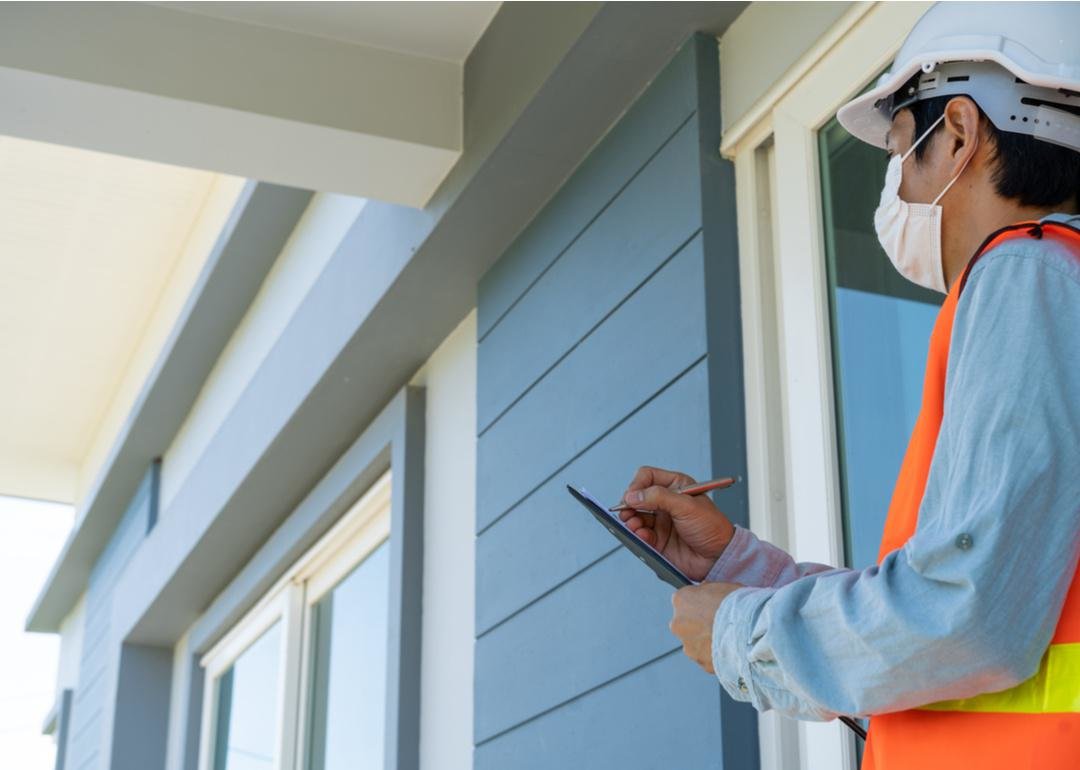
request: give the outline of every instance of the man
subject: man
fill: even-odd
[[[703,584],[678,591],[671,626],[688,655],[717,677],[732,697],[795,717],[830,720],[838,715],[872,716],[864,767],[885,770],[980,768],[1064,770],[1080,767],[1080,380],[1080,3],[936,5],[917,23],[879,86],[845,106],[837,117],[856,137],[887,150],[891,159],[874,227],[896,269],[914,282],[947,294],[931,339],[922,407],[893,493],[878,565],[861,571],[794,562],[789,555],[731,524],[706,497],[686,497],[670,490],[692,480],[683,474],[649,467],[639,469],[623,498],[641,512],[622,513],[630,528]]]

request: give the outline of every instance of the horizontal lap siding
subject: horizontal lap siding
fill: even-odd
[[[110,635],[113,590],[124,568],[146,535],[154,493],[152,471],[147,473],[109,541],[91,572],[87,587],[85,623],[78,684],[73,697],[66,766],[70,770],[90,770],[104,767],[108,737],[106,732],[111,723],[112,700],[115,695],[121,643]]]
[[[584,486],[602,499],[616,499],[625,487],[627,470],[647,459],[651,465],[682,468],[702,476],[708,471],[708,435],[703,431],[686,431],[708,411],[704,361],[675,379],[607,435],[524,500],[512,514],[499,519],[479,540],[477,547],[477,581],[485,587],[484,603],[477,607],[477,631],[481,634],[620,546],[604,530],[574,508],[569,508],[565,483]]]
[[[708,705],[716,697],[713,684],[680,652],[673,652],[603,687],[584,694],[556,710],[541,715],[508,734],[496,738],[476,749],[475,770],[528,770],[625,768],[648,768],[652,770],[703,770],[720,767],[717,749],[717,709]]]
[[[695,239],[667,262],[653,278],[632,295],[608,319],[582,341],[479,439],[478,483],[478,522],[482,531],[619,422],[683,370],[688,369],[705,354],[704,304],[700,278],[703,266],[700,242]],[[574,312],[567,307],[555,312]]]
[[[479,768],[621,767],[722,767],[721,704],[718,684],[682,656],[668,628],[671,592],[605,532],[565,493],[566,483],[584,485],[604,499],[616,499],[638,464],[667,465],[707,478],[715,469],[710,328],[708,247],[703,219],[704,169],[702,123],[698,117],[702,67],[714,66],[715,43],[696,36],[684,47],[481,282],[478,301],[477,635],[475,677],[475,765]],[[642,746],[631,726],[647,711],[651,733],[665,740]]]
[[[479,365],[478,422],[482,433],[511,403],[638,287],[647,282],[655,270],[699,228],[701,206],[698,186],[687,182],[693,179],[697,163],[697,131],[687,122],[561,257],[544,273],[484,340],[485,354]]]
[[[693,57],[683,56],[673,61],[629,110],[626,116],[590,154],[544,210],[501,258],[481,279],[477,335],[482,340],[535,281],[605,208],[676,131],[696,110]]]

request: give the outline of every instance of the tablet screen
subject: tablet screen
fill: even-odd
[[[605,506],[583,488],[577,489],[567,484],[568,490],[594,517],[601,524],[625,546],[631,551],[662,580],[677,588],[691,585],[695,583],[665,557],[649,545],[638,538],[620,519],[618,513],[609,512]]]

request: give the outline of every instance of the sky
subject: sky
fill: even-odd
[[[25,620],[71,527],[73,516],[72,506],[0,496],[0,597],[0,755],[4,766],[24,770],[52,770],[55,751],[52,738],[41,734],[43,722],[54,701],[59,642],[56,635],[28,634],[23,631]]]

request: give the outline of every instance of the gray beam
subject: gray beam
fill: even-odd
[[[165,452],[190,409],[210,371],[310,200],[311,192],[250,181],[245,188],[218,239],[174,327],[118,435],[78,514],[75,526],[27,619],[27,631],[54,632],[85,588],[91,570],[148,467]]]

